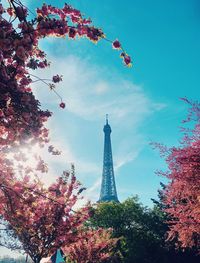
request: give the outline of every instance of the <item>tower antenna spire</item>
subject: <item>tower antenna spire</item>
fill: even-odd
[[[108,124],[108,114],[106,114],[106,124]]]

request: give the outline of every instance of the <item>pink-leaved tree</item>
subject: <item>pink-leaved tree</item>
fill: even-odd
[[[41,8],[37,8],[35,16],[29,17],[30,10],[19,0],[9,0],[0,5],[0,172],[0,217],[5,228],[0,230],[7,231],[8,235],[17,241],[11,244],[11,248],[22,248],[35,262],[39,262],[43,256],[48,256],[58,248],[67,246],[71,243],[75,244],[75,239],[80,238],[79,231],[90,214],[88,206],[74,212],[73,207],[77,201],[81,190],[74,175],[66,181],[61,177],[53,184],[49,186],[44,186],[38,176],[33,177],[38,171],[47,172],[47,166],[41,157],[36,156],[37,164],[35,169],[25,164],[28,157],[23,154],[24,148],[37,144],[42,147],[48,144],[48,151],[56,155],[60,153],[53,146],[49,145],[48,130],[44,125],[52,114],[49,110],[43,110],[38,99],[34,96],[33,82],[40,80],[42,85],[47,85],[48,89],[54,92],[60,100],[59,106],[65,109],[65,103],[55,89],[57,83],[63,80],[56,72],[51,80],[42,79],[30,73],[34,70],[46,68],[50,65],[43,50],[39,48],[39,40],[48,37],[66,37],[73,39],[80,37],[85,37],[91,41],[96,42],[106,38],[102,30],[93,26],[91,20],[83,17],[80,11],[67,4],[62,8],[57,8],[50,5],[43,4]],[[131,59],[124,50],[119,41],[111,41],[113,49],[119,49],[125,65],[131,66]],[[115,242],[110,240],[101,232],[94,232],[94,236],[106,237],[99,247],[101,252],[101,247],[110,249],[110,244]],[[3,245],[10,247],[7,239]]]
[[[156,145],[158,146],[168,165],[168,172],[161,172],[159,173],[169,179],[169,183],[164,189],[162,194],[163,196],[163,201],[165,205],[165,210],[170,216],[169,225],[170,229],[168,238],[177,240],[177,245],[184,248],[187,247],[193,248],[200,251],[200,104],[197,102],[192,102],[183,97],[183,100],[190,106],[189,111],[188,118],[182,122],[188,123],[188,127],[182,128],[183,136],[180,145],[169,149],[160,145]]]
[[[7,235],[2,235],[2,240],[4,245],[9,248],[21,250],[31,257],[34,263],[39,263],[41,259],[52,255],[58,248],[62,248],[66,253],[68,259],[75,259],[79,262],[88,262],[93,259],[97,259],[90,262],[102,262],[111,256],[111,252],[117,240],[110,237],[112,232],[100,229],[91,230],[84,225],[90,214],[90,206],[87,205],[75,211],[74,208],[77,202],[81,197],[81,192],[84,190],[76,179],[74,172],[64,172],[62,176],[58,178],[56,182],[47,187],[40,182],[34,183],[31,181],[30,177],[26,176],[23,181],[12,181],[10,185],[1,185],[0,206],[1,214],[5,222],[4,229]]]

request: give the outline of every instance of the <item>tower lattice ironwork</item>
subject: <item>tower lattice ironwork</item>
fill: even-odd
[[[103,130],[104,132],[104,149],[103,166],[103,170],[101,188],[100,197],[98,202],[108,202],[110,201],[119,202],[118,200],[116,188],[114,173],[113,165],[112,150],[111,143],[111,139],[110,135],[112,130],[111,129],[110,125],[108,123],[108,115],[106,115],[106,123]]]

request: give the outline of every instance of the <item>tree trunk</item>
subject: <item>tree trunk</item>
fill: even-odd
[[[40,263],[41,259],[41,257],[36,256],[33,260],[34,263]]]

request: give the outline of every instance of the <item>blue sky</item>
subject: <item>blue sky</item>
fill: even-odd
[[[50,76],[55,73],[63,74],[64,81],[59,85],[58,90],[62,95],[67,105],[66,110],[62,111],[57,106],[57,99],[40,84],[35,89],[44,106],[53,111],[54,115],[49,125],[53,142],[59,146],[63,152],[62,158],[52,160],[52,173],[57,174],[71,162],[75,163],[78,178],[88,189],[85,196],[95,202],[99,195],[102,169],[103,141],[103,127],[105,120],[105,115],[109,113],[109,119],[112,129],[112,142],[116,181],[119,198],[121,201],[130,196],[138,194],[141,201],[146,205],[151,205],[150,198],[156,197],[161,178],[157,177],[154,172],[165,167],[157,152],[151,149],[149,142],[153,141],[162,142],[168,145],[177,144],[179,137],[179,125],[186,114],[187,106],[178,98],[186,96],[191,99],[198,99],[200,78],[199,72],[200,64],[200,35],[199,31],[200,19],[200,6],[197,1],[138,1],[140,0],[118,2],[111,0],[93,1],[83,0],[75,1],[67,1],[93,19],[94,25],[101,27],[109,39],[119,39],[133,60],[133,68],[129,69],[122,65],[118,52],[113,50],[108,42],[102,41],[96,45],[85,40],[71,41],[64,39],[48,39],[41,41],[41,45],[46,51],[52,63],[51,70],[39,73],[46,76]],[[59,1],[60,7],[65,1]],[[55,3],[55,1],[47,1],[47,3]]]
[[[60,158],[47,158],[50,163],[50,173],[49,178],[53,179],[72,162],[75,164],[78,179],[89,189],[85,192],[86,198],[96,201],[99,197],[103,155],[103,126],[105,122],[105,115],[109,113],[109,121],[112,128],[112,142],[117,190],[120,201],[137,194],[144,205],[151,206],[150,198],[156,198],[161,179],[154,174],[157,169],[165,169],[165,163],[160,158],[158,152],[151,150],[150,141],[162,142],[169,146],[177,144],[180,137],[179,128],[182,119],[186,116],[187,106],[179,98],[184,96],[197,101],[200,94],[199,88],[200,84],[200,5],[198,0],[153,0],[125,0],[121,1],[109,0],[72,0],[67,2],[81,9],[85,15],[91,17],[95,25],[101,27],[109,39],[119,39],[133,60],[133,68],[129,69],[122,65],[118,52],[113,50],[108,42],[102,41],[96,45],[85,40],[71,41],[64,39],[48,39],[41,41],[41,47],[45,50],[52,63],[51,70],[37,72],[38,75],[47,77],[56,73],[63,74],[63,82],[59,84],[58,91],[63,97],[67,106],[64,111],[59,108],[57,98],[41,84],[35,87],[35,92],[42,102],[42,106],[54,112],[54,116],[49,123],[52,141],[57,146],[64,152]],[[30,9],[40,5],[41,1],[26,1]],[[55,0],[45,2],[57,5]],[[65,2],[60,0],[58,5],[62,6]]]
[[[59,133],[63,141],[71,150],[77,170],[77,176],[88,188],[93,201],[99,197],[99,180],[101,176],[103,145],[103,134],[102,130],[106,113],[109,113],[109,120],[113,131],[112,135],[113,153],[117,186],[119,199],[123,200],[129,196],[137,194],[145,205],[151,205],[150,198],[156,196],[161,178],[156,177],[154,171],[166,166],[157,153],[151,149],[148,142],[155,141],[162,142],[168,145],[173,145],[178,142],[180,121],[185,117],[187,106],[178,99],[185,96],[191,99],[198,99],[199,91],[198,87],[200,80],[199,70],[200,66],[200,35],[199,31],[200,19],[200,6],[197,1],[120,1],[104,0],[100,1],[68,1],[93,19],[95,25],[100,26],[110,39],[119,38],[125,48],[133,58],[133,69],[128,69],[123,66],[116,51],[112,51],[110,45],[104,41],[94,45],[85,40],[73,41],[54,39],[43,41],[42,45],[47,51],[48,55],[52,57],[52,68],[59,69],[59,64],[64,76],[64,81],[59,88],[68,105],[66,111],[60,111],[55,108],[55,103],[49,98],[48,107],[56,112],[52,122],[59,131],[56,131],[54,139]]]

